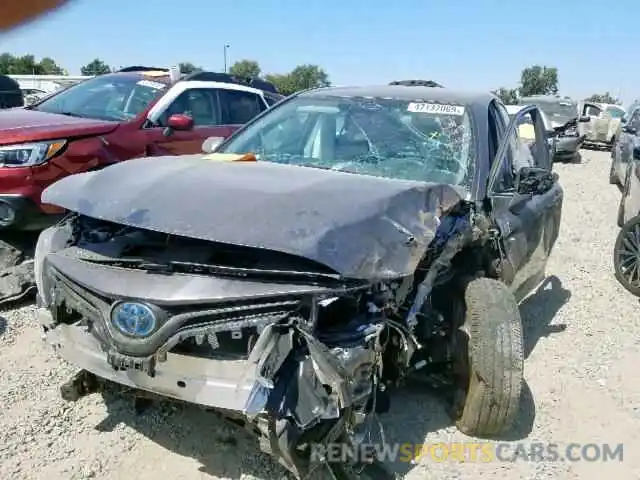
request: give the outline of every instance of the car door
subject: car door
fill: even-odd
[[[250,91],[227,89],[219,92],[222,119],[225,124],[234,126],[238,128],[257,116],[269,106],[262,96]]]
[[[595,142],[607,142],[608,140],[609,118],[604,113],[603,109],[598,105],[590,103],[585,105],[585,115],[590,117],[590,121],[585,123],[589,130],[587,134],[587,140]]]
[[[500,242],[506,258],[502,272],[503,279],[509,284],[517,300],[521,300],[535,288],[543,279],[548,258],[558,236],[563,198],[563,192],[557,180],[557,176],[551,173],[552,164],[547,145],[543,118],[539,109],[533,105],[522,109],[507,125],[503,116],[496,116],[499,143],[490,172],[487,187],[487,194],[492,207],[492,218],[500,233]],[[552,179],[547,190],[526,194],[518,193],[517,188],[522,168],[535,169]],[[529,151],[524,150],[517,137],[517,126],[521,123],[529,121],[533,123],[535,132],[535,140],[527,146]]]
[[[626,185],[627,177],[633,162],[633,147],[638,144],[638,135],[640,132],[640,109],[636,108],[631,114],[628,120],[621,129],[620,138],[618,142],[617,149],[618,160],[615,165],[617,175],[622,182],[623,186]]]
[[[221,137],[225,138],[231,135],[238,127],[227,124],[223,119],[223,111],[218,88],[190,88],[179,94],[156,119],[153,123],[145,125],[145,131],[147,143],[146,156],[190,154],[202,152],[202,144],[205,139],[211,137]],[[193,118],[193,128],[189,130],[175,130],[167,129],[168,118],[174,114],[183,114]]]

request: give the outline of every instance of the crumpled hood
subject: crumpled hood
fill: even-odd
[[[96,172],[83,173],[64,178],[44,190],[42,201],[92,217],[136,227],[205,240],[272,250],[300,256],[328,266],[344,277],[366,279],[392,278],[412,274],[436,232],[438,221],[436,214],[439,208],[445,209],[459,202],[462,195],[449,185],[394,180],[327,170],[262,162],[219,162],[207,160],[200,154],[180,157],[160,157],[129,160]]]
[[[48,113],[22,108],[0,110],[0,145],[21,142],[65,138],[70,136],[107,134],[117,128],[119,124],[115,122],[81,118],[63,115]]]

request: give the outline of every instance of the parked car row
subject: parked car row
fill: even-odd
[[[64,89],[21,109],[0,110],[0,162],[2,170],[0,177],[0,228],[23,229],[39,229],[55,220],[64,210],[41,202],[42,191],[50,184],[68,175],[101,168],[121,161],[139,157],[199,153],[203,140],[212,136],[225,138],[242,125],[282,98],[269,82],[242,82],[226,74],[200,72],[181,77],[172,82],[169,69],[130,67],[115,73],[98,76]]]
[[[553,161],[581,162],[579,150],[585,140],[586,136],[583,131],[582,124],[590,121],[590,117],[578,116],[579,107],[576,103],[568,99],[563,99],[553,96],[534,96],[522,98],[519,105],[508,105],[507,109],[512,117],[525,106],[533,104],[541,110],[544,129],[548,132],[554,132],[557,128],[559,135],[549,135],[549,146]],[[535,137],[532,122],[525,117],[519,128],[521,138],[530,140]]]
[[[621,191],[621,196],[617,211],[616,220],[620,229],[618,233],[614,247],[613,263],[616,278],[623,287],[636,296],[640,297],[640,137],[640,103],[636,102],[630,106],[626,114],[622,117],[611,153],[612,158],[609,179],[610,183],[618,186]]]
[[[203,75],[188,77],[172,84],[158,71],[138,69],[92,79],[18,114],[24,126],[12,141],[30,141],[29,153],[12,153],[4,163],[30,169],[30,201],[68,214],[40,235],[34,258],[40,324],[57,353],[80,369],[62,388],[63,397],[72,401],[112,383],[220,410],[246,426],[263,440],[259,443],[300,479],[314,467],[313,444],[331,442],[355,443],[372,415],[388,410],[392,387],[408,377],[439,378],[451,387],[450,412],[459,429],[471,435],[492,436],[511,428],[518,408],[523,382],[523,337],[518,305],[544,279],[547,260],[557,240],[564,193],[552,168],[549,140],[562,135],[572,122],[549,130],[541,108],[529,104],[511,116],[497,96],[454,91],[417,82],[371,87],[330,87],[313,89],[278,100],[275,93]],[[357,467],[342,463],[319,465],[332,471],[335,478],[393,478],[374,463]],[[521,138],[521,125],[531,124],[530,138]]]

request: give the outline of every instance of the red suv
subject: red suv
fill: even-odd
[[[169,69],[130,67],[115,73],[95,77],[75,85],[28,107],[0,110],[0,229],[32,230],[43,228],[64,211],[40,202],[41,193],[47,186],[67,175],[100,168],[120,161],[144,156],[175,155],[200,152],[204,140],[209,137],[228,137],[232,132],[282,98],[271,84],[262,80],[244,81],[226,74],[201,71],[172,81]]]

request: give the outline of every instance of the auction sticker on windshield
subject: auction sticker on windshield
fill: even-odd
[[[148,80],[141,80],[136,83],[139,85],[151,88],[160,90],[166,88],[166,85],[162,83]]]
[[[465,109],[463,106],[442,104],[422,103],[414,102],[410,102],[407,108],[407,112],[418,113],[430,113],[435,114],[456,115],[460,116],[464,114]]]

